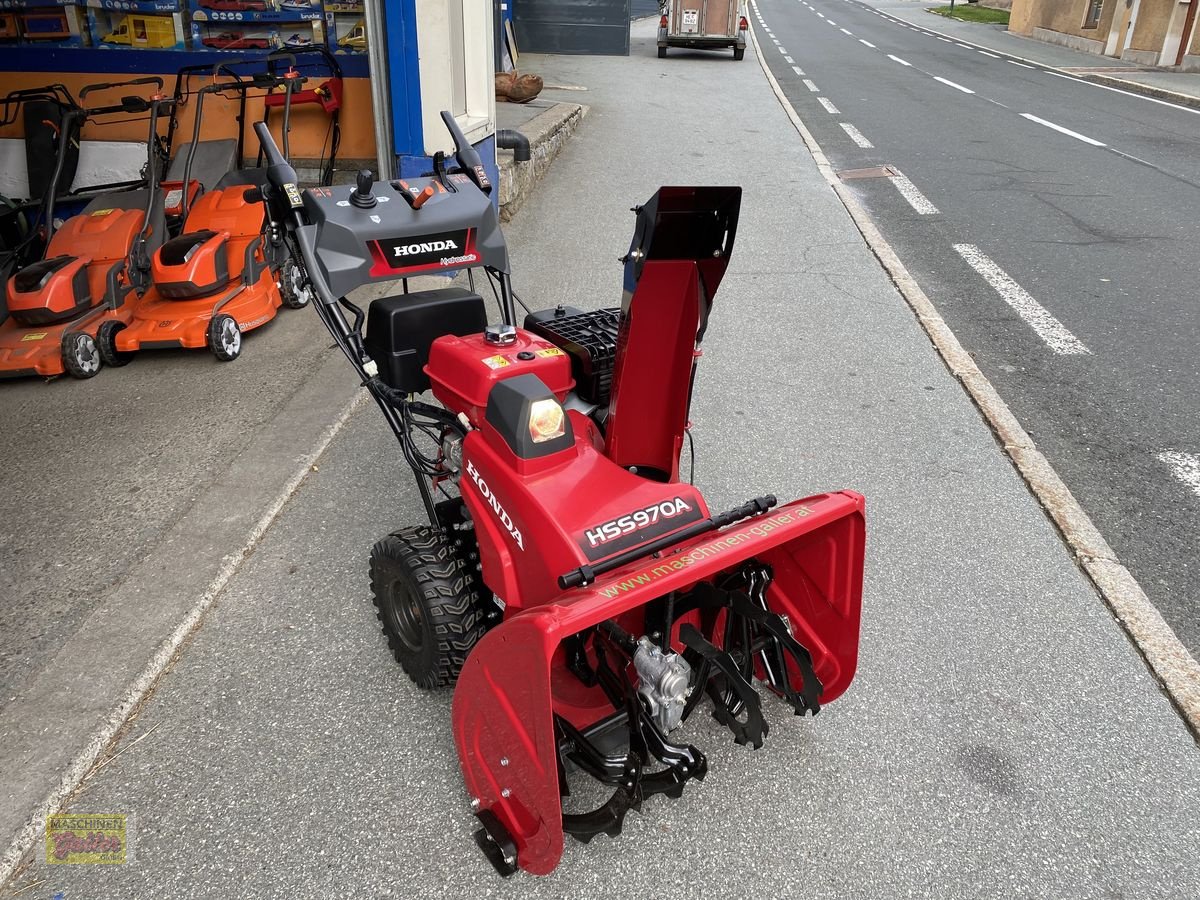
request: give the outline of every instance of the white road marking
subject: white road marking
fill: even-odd
[[[784,57],[785,61],[789,64],[793,64],[794,63],[794,59],[790,56],[789,55],[785,55]]]
[[[977,52],[990,58],[997,59],[1002,58],[997,55],[984,50],[977,50]]]
[[[971,50],[976,49],[971,46],[967,44],[956,42],[956,45],[961,48]]]
[[[870,149],[874,146],[856,127],[848,123],[839,123],[841,127],[856,145],[861,148]]]
[[[1062,73],[1045,70],[1046,73],[1084,84],[1138,99],[1146,100],[1184,112],[1200,115],[1200,109],[1182,106],[1178,104],[1145,95],[1135,93]]]
[[[788,52],[786,48],[782,46],[778,46],[777,48],[781,54],[783,54],[786,58],[786,56]]]
[[[875,49],[876,45],[864,39],[859,39],[859,42],[870,48]]]
[[[819,11],[817,11],[817,15],[822,18],[825,18],[825,15]]]
[[[1200,497],[1200,455],[1192,454],[1174,450],[1166,450],[1156,454],[1156,458],[1170,467],[1175,478],[1193,491],[1196,495]]]
[[[954,248],[959,254],[1039,336],[1054,352],[1064,355],[1090,355],[1091,351],[1064,326],[976,246],[971,244],[955,244]]]
[[[1029,69],[1036,70],[1036,67],[1010,59],[1005,61],[1009,63],[1021,67]]]
[[[782,43],[777,39],[773,38],[773,43],[777,46],[778,46]]]
[[[837,115],[841,113],[831,101],[824,97],[818,97],[818,101],[825,109],[825,110],[831,114]]]
[[[930,202],[908,177],[902,174],[898,174],[891,179],[898,190],[916,212],[922,215],[935,215],[939,214],[938,208]]]
[[[842,31],[845,35],[852,36],[852,32],[843,27],[838,30]]]
[[[1044,119],[1029,113],[1021,113],[1022,117],[1047,127],[1088,144],[1097,147],[1106,147],[1105,143],[1086,136]]]
[[[809,79],[803,79],[803,84],[807,87],[809,91],[815,93],[819,92],[819,88]]]
[[[837,26],[837,23],[831,19],[828,19],[829,24]]]
[[[938,36],[938,38],[937,39],[944,42],[952,43],[954,42],[949,39],[944,37]]]
[[[907,61],[896,56],[891,54],[887,54],[888,58],[902,65],[910,68],[912,64]]]
[[[792,68],[795,73],[799,76],[804,76],[805,74],[803,70],[800,67],[793,65]]]
[[[967,94],[974,94],[975,91],[940,76],[933,76],[935,80],[948,86]]]

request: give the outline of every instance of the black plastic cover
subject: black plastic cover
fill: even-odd
[[[549,387],[534,374],[525,374],[504,379],[495,383],[489,393],[485,416],[486,420],[501,436],[517,456],[522,459],[533,459],[551,455],[574,445],[573,429],[569,418],[564,414],[563,420],[564,430],[563,435],[541,442],[534,442],[529,427],[531,405],[536,401],[546,399],[558,400]]]
[[[420,393],[430,388],[430,382],[423,370],[428,360],[430,346],[435,339],[444,335],[462,336],[482,332],[487,324],[485,304],[479,294],[461,288],[451,287],[378,298],[369,306],[366,335],[364,342],[367,352],[378,363],[380,379],[390,387],[408,393]]]
[[[571,307],[559,307],[553,310],[539,311],[528,315],[525,321],[525,329],[553,343],[568,354],[576,384],[575,392],[584,401],[606,408],[609,401],[621,312],[619,308],[605,309],[587,312]]]

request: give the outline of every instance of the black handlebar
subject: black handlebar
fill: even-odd
[[[120,87],[137,85],[150,84],[156,85],[159,90],[163,88],[164,82],[162,78],[158,76],[147,76],[130,80],[117,82],[92,84],[86,86],[81,89],[79,95],[81,100],[87,97],[89,93]]]
[[[454,142],[456,159],[472,180],[483,193],[491,195],[492,185],[483,166],[482,161],[475,149],[466,138],[453,115],[448,110],[443,110],[440,115]]]

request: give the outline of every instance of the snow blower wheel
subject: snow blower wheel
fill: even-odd
[[[212,318],[208,327],[206,338],[208,349],[221,361],[234,361],[240,354],[242,339],[241,331],[236,321],[231,316],[224,314],[218,314]]]
[[[300,266],[289,256],[280,271],[280,291],[283,305],[291,309],[300,309],[305,307],[310,303],[312,296],[312,290],[311,285],[307,284]]]
[[[370,558],[370,578],[374,605],[393,654],[409,677],[421,688],[431,689],[454,684],[468,655],[485,630],[485,615],[479,608],[478,584],[468,565],[448,539],[428,526],[416,526],[397,531],[375,544]]]
[[[94,377],[100,370],[102,361],[95,342],[91,336],[83,332],[68,332],[63,336],[61,348],[64,368],[70,375],[78,379],[88,379]]]
[[[101,324],[97,332],[96,343],[100,358],[105,366],[112,367],[121,367],[131,362],[135,354],[134,352],[121,351],[116,348],[116,336],[119,332],[127,327],[125,323],[111,319]]]

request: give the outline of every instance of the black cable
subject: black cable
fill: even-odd
[[[694,485],[695,463],[695,457],[694,442],[690,427],[685,429],[685,434],[688,440],[690,464],[689,484]]]
[[[484,270],[487,275],[493,291],[494,296],[503,316],[503,304],[497,288],[498,279],[489,268],[485,266]],[[510,288],[510,292],[513,297],[528,314],[532,314],[532,310],[521,299],[514,289]]]

